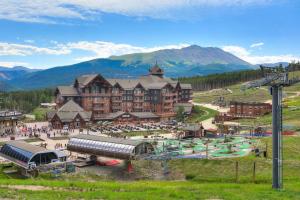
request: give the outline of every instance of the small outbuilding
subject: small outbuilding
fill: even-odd
[[[99,156],[110,157],[120,159],[125,159],[127,160],[136,159],[141,156],[148,154],[154,151],[154,147],[150,143],[139,140],[135,140],[119,138],[116,138],[100,136],[81,134],[70,138],[70,139],[67,145],[67,149],[72,152],[77,152],[77,153],[93,155]]]
[[[202,124],[188,124],[183,127],[183,129],[184,133],[183,138],[193,138],[198,137],[198,138],[203,136],[203,132],[204,126],[203,128]]]

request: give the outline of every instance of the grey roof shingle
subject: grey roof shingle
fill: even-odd
[[[58,111],[59,112],[79,112],[84,111],[82,107],[81,107],[76,103],[72,100],[70,100],[62,106]]]
[[[84,75],[80,76],[76,79],[79,85],[80,87],[81,85],[81,87],[86,85],[96,77],[99,75],[97,74],[87,74],[89,75]]]
[[[182,130],[191,131],[198,131],[202,129],[203,127],[199,124],[188,124],[182,128],[184,129]]]
[[[151,112],[131,112],[128,114],[130,114],[137,117],[142,119],[145,118],[158,118],[160,117],[155,114]]]
[[[62,96],[79,96],[78,91],[72,86],[58,86],[57,89]]]
[[[182,84],[181,82],[180,87],[183,89],[192,89],[192,88],[191,84]]]
[[[54,114],[52,113],[46,114],[49,116],[48,120],[51,120],[56,114],[62,122],[69,122],[73,121],[76,116],[79,115],[84,121],[88,121],[91,119],[92,113],[93,112],[84,111],[82,107],[81,107],[72,100],[70,100],[65,104],[55,113]]]
[[[133,89],[138,85],[139,81],[136,79],[107,79],[107,80],[111,85],[115,85],[117,82],[123,89],[127,90],[125,89]]]
[[[152,83],[147,86],[148,89],[161,89],[167,85],[169,83],[163,82],[154,82],[156,83]]]

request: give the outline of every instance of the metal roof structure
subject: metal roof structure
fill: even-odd
[[[89,135],[81,134],[70,138],[66,148],[70,151],[86,154],[110,157],[121,159],[135,159],[139,156],[152,152],[154,149],[150,143],[138,140],[132,140],[120,138],[105,137],[101,136]]]
[[[23,116],[21,112],[13,111],[9,111],[3,110],[5,111],[0,111],[0,120],[6,120],[19,119]]]
[[[37,166],[44,164],[48,164],[52,162],[52,160],[55,160],[59,158],[59,156],[57,152],[53,150],[48,150],[44,148],[27,143],[24,141],[9,141],[4,144],[1,148],[0,152],[0,156],[11,161],[17,165],[21,167],[26,169],[30,169],[30,167],[33,163],[36,167]]]

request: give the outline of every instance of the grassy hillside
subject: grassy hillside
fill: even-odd
[[[233,101],[252,101],[263,102],[268,100],[272,98],[271,97],[267,88],[263,87],[258,89],[251,89],[243,91],[241,89],[241,84],[235,84],[237,85],[230,86],[226,88],[210,90],[211,91],[199,92],[194,92],[193,97],[194,97],[193,101],[200,103],[211,103],[216,100],[221,96],[224,97],[226,102]]]
[[[235,84],[237,85],[233,85],[226,88],[216,89],[208,91],[202,92],[194,92],[193,97],[194,95],[194,101],[200,103],[211,103],[217,99],[221,96],[223,96],[227,102],[232,101],[242,101],[249,102],[253,101],[258,102],[264,102],[271,99],[272,98],[269,92],[269,88],[266,86],[258,88],[254,88],[243,91],[241,88],[242,84]],[[283,90],[283,94],[284,98],[292,96],[295,96],[299,91],[300,93],[300,83],[298,83],[294,85],[289,87],[285,87]]]
[[[187,180],[173,181],[132,181],[128,182],[104,181],[97,179],[84,179],[88,174],[82,176],[82,179],[71,179],[72,175],[66,175],[70,178],[60,177],[56,178],[47,176],[34,179],[15,179],[2,174],[0,176],[0,198],[3,199],[91,199],[158,199],[213,199],[236,200],[282,200],[299,199],[300,193],[300,159],[297,153],[300,151],[300,137],[284,137],[283,165],[284,183],[284,189],[280,191],[271,190],[271,138],[262,139],[262,144],[268,143],[268,158],[258,158],[251,155],[243,158],[220,160],[173,160],[168,163],[171,170],[170,178],[175,177],[179,174],[183,175]],[[235,175],[235,164],[237,160],[239,163],[239,182],[236,184]],[[252,174],[252,167],[254,160],[257,166],[255,183],[253,183]]]
[[[188,122],[200,122],[210,118],[214,117],[218,112],[214,110],[201,106],[194,106],[193,111],[193,113],[189,117],[187,121]]]

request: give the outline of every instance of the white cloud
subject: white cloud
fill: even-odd
[[[0,42],[0,56],[13,56],[11,55],[19,56],[23,56],[36,54],[40,54],[59,55],[67,54],[71,53],[71,51],[63,46],[57,46],[53,48],[38,47],[36,46],[30,45],[18,44],[12,43]]]
[[[81,57],[73,58],[77,61],[85,61],[98,58],[106,58],[115,55],[121,55],[133,53],[142,53],[151,52],[163,49],[178,49],[189,46],[189,44],[184,43],[172,45],[166,45],[150,47],[135,46],[129,44],[117,43],[102,41],[83,41],[64,43],[59,43],[55,41],[49,42],[54,46],[48,47],[42,47],[31,45],[20,44],[12,43],[0,42],[0,56],[25,56],[32,55],[30,56],[43,55],[70,55],[73,57],[78,55],[78,50],[83,52]],[[221,48],[225,51],[229,52],[246,61],[253,64],[267,63],[284,62],[289,62],[295,60],[297,61],[300,60],[300,56],[297,56],[289,54],[279,55],[255,55],[253,52],[254,49],[249,50],[245,48],[238,46],[230,45],[232,46],[224,46]],[[14,66],[6,62],[6,66]]]
[[[31,43],[32,44],[36,42],[33,40],[24,40],[25,43]]]
[[[67,55],[71,54],[77,50],[83,51],[89,54],[88,56],[79,57],[74,60],[79,61],[85,61],[94,59],[99,58],[106,58],[111,56],[115,56],[133,53],[142,53],[155,51],[163,49],[179,49],[190,45],[185,43],[173,45],[167,45],[151,47],[145,47],[135,46],[128,44],[116,43],[101,41],[82,41],[66,43],[59,43],[56,41],[50,41],[50,43],[55,46],[49,47],[40,47],[32,45],[28,45],[12,43],[0,42],[0,56],[24,56],[47,55]]]
[[[90,51],[94,53],[94,56],[92,56],[77,58],[77,60],[81,61],[94,59],[95,58],[106,58],[113,55],[121,55],[133,53],[142,53],[155,51],[163,49],[178,49],[189,46],[189,44],[167,45],[163,46],[149,47],[151,48],[135,46],[127,44],[118,44],[110,42],[98,41],[93,42],[85,41],[78,41],[80,42],[71,43],[67,43],[65,46],[70,49],[75,49],[79,50]]]
[[[229,52],[238,57],[252,64],[272,63],[281,62],[287,62],[296,61],[300,60],[300,56],[290,55],[292,54],[276,55],[271,55],[261,56],[253,55],[251,52],[244,48],[239,46],[225,46],[221,48],[224,49],[222,50]]]
[[[4,19],[16,21],[46,23],[55,23],[54,18],[86,19],[90,19],[97,15],[101,14],[102,12],[119,14],[138,17],[165,18],[173,18],[184,17],[173,13],[184,9],[192,9],[209,6],[211,7],[228,6],[233,7],[251,5],[264,4],[273,0],[160,0],[159,2],[156,0],[110,0],[44,0],[42,1],[38,0],[22,1],[22,3],[18,0],[0,0],[0,19]]]
[[[29,66],[29,63],[23,62],[0,62],[0,66],[4,67],[8,67],[21,66]]]
[[[260,47],[264,45],[264,43],[262,42],[258,42],[260,43],[255,43],[250,45],[251,48]]]
[[[50,42],[55,45],[52,47],[41,47],[30,45],[19,44],[13,43],[0,42],[0,56],[17,56],[40,55],[64,55],[71,54],[75,50],[80,50],[88,52],[94,54],[85,58],[106,58],[113,55],[120,55],[134,53],[150,52],[162,49],[179,49],[184,47],[189,46],[189,44],[167,45],[163,46],[149,47],[143,47],[135,46],[127,44],[119,44],[110,42],[100,41],[96,41],[92,42],[88,41],[84,41],[72,42],[64,44],[65,43],[60,43],[56,42]]]

